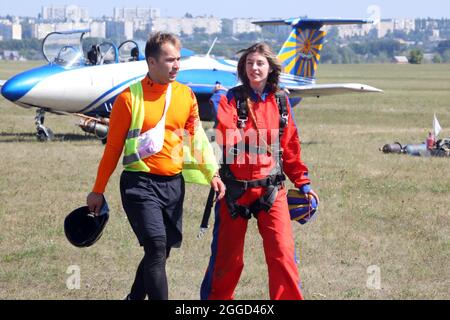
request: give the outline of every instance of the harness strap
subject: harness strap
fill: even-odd
[[[248,120],[248,108],[247,101],[248,95],[245,91],[245,87],[242,85],[237,87],[233,90],[236,102],[237,114],[238,115],[237,126],[240,129],[244,129]]]
[[[249,220],[253,214],[257,219],[257,214],[261,211],[268,212],[272,206],[277,196],[279,188],[283,185],[285,178],[284,174],[278,174],[270,175],[264,178],[255,180],[239,180],[235,178],[228,166],[222,166],[219,171],[221,177],[228,190],[225,195],[225,200],[231,215],[233,219],[239,216]],[[237,204],[237,200],[244,194],[247,189],[256,187],[261,187],[266,188],[265,194],[247,207],[242,205]]]
[[[266,188],[270,186],[279,185],[283,182],[286,178],[284,174],[279,174],[269,175],[264,178],[260,179],[252,180],[239,180],[233,177],[230,177],[231,171],[224,173],[223,167],[219,170],[222,181],[228,186],[241,189],[245,192],[247,189],[251,188],[262,187]]]
[[[261,211],[268,212],[272,206],[276,199],[279,191],[279,186],[275,186],[271,185],[273,186],[269,186],[263,196],[253,202],[250,206],[246,206],[242,205],[236,203],[236,200],[233,201],[233,198],[229,197],[225,198],[231,217],[234,219],[240,216],[245,219],[250,219],[252,215],[256,218],[258,218],[258,215]]]
[[[280,120],[279,128],[280,132],[280,140],[284,130],[284,129],[288,124],[288,113],[286,101],[286,93],[282,90],[278,90],[275,95],[278,107],[279,108]]]
[[[279,148],[277,144],[270,145],[266,147],[264,146],[259,145],[255,146],[256,145],[250,145],[247,143],[243,144],[236,144],[232,147],[228,149],[228,153],[233,156],[237,156],[243,152],[254,154],[277,154],[278,157],[281,157],[283,153],[283,150]]]
[[[272,206],[277,196],[279,190],[286,178],[282,170],[282,150],[279,146],[275,149],[268,145],[266,147],[262,146],[255,146],[245,143],[242,149],[242,144],[237,144],[230,148],[228,152],[235,156],[242,152],[261,154],[276,153],[277,161],[277,172],[264,178],[255,180],[237,180],[232,173],[228,165],[225,161],[219,171],[221,177],[227,188],[225,199],[232,218],[236,218],[240,216],[246,219],[250,219],[253,214],[257,219],[257,214],[262,211],[268,212]],[[238,118],[237,125],[238,129],[244,129],[248,120],[248,94],[244,86],[238,86],[233,91],[236,104]],[[286,99],[286,92],[279,90],[275,95],[276,100],[280,115],[279,128],[279,140],[281,143],[281,137],[288,122],[288,113]],[[265,187],[266,191],[263,196],[255,201],[249,207],[237,204],[237,200],[244,194],[247,189],[257,187]],[[222,152],[226,153],[225,146]]]

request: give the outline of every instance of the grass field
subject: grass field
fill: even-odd
[[[321,65],[318,72],[318,82],[361,82],[383,89],[384,94],[351,95],[305,100],[295,112],[302,143],[303,160],[308,164],[313,187],[321,196],[321,207],[317,219],[306,225],[293,224],[304,296],[308,299],[450,299],[450,158],[426,158],[383,154],[378,150],[383,144],[398,141],[403,144],[423,142],[432,126],[433,113],[437,115],[443,130],[440,137],[450,137],[450,65],[436,65]],[[38,143],[34,136],[34,111],[19,108],[0,97],[0,299],[122,299],[128,292],[133,280],[136,266],[143,255],[121,207],[118,183],[119,167],[111,178],[106,194],[111,210],[111,216],[103,236],[92,248],[80,249],[71,246],[64,236],[63,223],[65,216],[73,209],[84,204],[86,196],[92,186],[103,147],[100,142],[84,134],[75,126],[76,117],[47,115],[46,123],[56,134],[55,142]],[[196,238],[208,189],[189,185],[187,189],[184,218],[184,241],[181,249],[173,250],[168,263],[170,299],[198,299],[200,285],[210,254],[211,231],[202,240]],[[253,219],[247,233],[244,271],[236,291],[236,299],[268,299],[267,271],[260,237]],[[0,79],[5,79],[34,64],[0,62]],[[80,289],[67,288],[75,274],[71,266],[79,267]]]

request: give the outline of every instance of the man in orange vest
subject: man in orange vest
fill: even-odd
[[[180,67],[180,53],[181,45],[179,39],[172,34],[156,33],[147,41],[145,52],[148,68],[148,75],[137,85],[141,89],[143,102],[129,89],[124,90],[116,99],[110,117],[109,133],[104,153],[99,165],[96,181],[92,191],[87,198],[87,204],[92,212],[98,213],[103,201],[103,196],[107,183],[117,164],[125,145],[124,169],[120,181],[120,187],[123,207],[133,230],[140,244],[144,249],[145,254],[138,267],[133,285],[126,299],[148,299],[163,300],[168,299],[168,287],[165,266],[171,247],[180,247],[182,240],[182,214],[184,194],[184,180],[182,174],[183,161],[182,134],[184,130],[192,137],[201,126],[195,95],[189,87],[175,81]],[[159,152],[144,158],[140,157],[136,145],[132,140],[137,138],[136,133],[145,132],[155,127],[165,116],[165,126],[162,148]],[[225,186],[216,172],[207,169],[204,174],[217,194],[218,199],[222,198],[225,192]],[[144,108],[140,127],[136,123],[135,104],[142,102]],[[129,156],[135,156],[134,160],[129,160]]]

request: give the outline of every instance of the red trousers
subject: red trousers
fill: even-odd
[[[277,300],[281,299],[288,300],[302,300],[303,298],[300,288],[300,281],[294,255],[294,242],[291,223],[286,196],[286,188],[281,188],[278,193],[276,200],[268,213],[263,211],[258,214],[257,223],[260,235],[262,236],[265,256],[268,269],[270,299]],[[216,299],[225,300],[234,298],[234,292],[244,266],[243,256],[244,250],[244,243],[248,220],[241,217],[232,219],[224,199],[222,199],[215,207],[216,214],[210,260],[201,288],[201,299]],[[251,188],[237,202],[242,205],[248,205],[263,195],[264,188]]]

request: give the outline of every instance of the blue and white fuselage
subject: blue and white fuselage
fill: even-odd
[[[27,71],[12,78],[5,83],[2,89],[3,96],[18,105],[25,107],[40,107],[48,111],[70,113],[91,113],[98,109],[102,116],[111,111],[111,104],[117,95],[134,81],[143,77],[146,72],[146,61],[138,61],[133,63],[114,64],[97,66],[69,68],[51,64]]]
[[[76,114],[87,119],[94,119],[98,117],[109,117],[115,97],[132,83],[145,77],[148,70],[147,64],[143,55],[144,48],[132,40],[125,41],[117,47],[108,41],[95,46],[95,51],[83,52],[82,40],[88,29],[71,32],[57,32],[49,34],[43,41],[43,53],[49,64],[20,73],[7,81],[0,81],[1,93],[5,98],[19,106],[27,108],[38,108],[36,122],[38,134],[45,138],[48,134],[43,124],[43,113],[47,111],[62,114]],[[380,92],[381,90],[362,84],[328,84],[316,85],[314,76],[320,56],[324,36],[324,32],[319,30],[324,23],[332,24],[339,20],[289,20],[270,22],[290,24],[293,30],[277,56],[286,72],[281,75],[280,85],[288,91],[292,106],[297,104],[302,97],[358,92]],[[237,74],[237,61],[190,54],[184,55],[182,50],[181,67],[176,80],[188,85],[196,95],[199,105],[200,117],[204,120],[213,120],[212,106],[208,101],[217,82],[228,89],[240,84]],[[366,23],[366,20],[346,20],[345,23]],[[75,42],[60,44],[65,40],[71,38]],[[51,42],[52,36],[62,37],[57,41]]]
[[[110,113],[115,97],[132,83],[143,78],[147,72],[147,66],[146,61],[130,62],[100,65],[96,66],[63,66],[52,63],[19,74],[7,81],[2,88],[2,95],[9,100],[20,106],[28,108],[33,107],[42,108],[48,111],[58,113],[77,113],[107,117]],[[231,60],[221,60],[203,56],[191,56],[182,60],[180,70],[176,80],[190,86],[197,96],[202,108],[207,108],[211,107],[202,103],[210,97],[217,81],[227,88],[233,87],[239,84],[236,72],[237,61]],[[314,80],[283,74],[281,78],[282,87],[302,86],[314,84]],[[203,110],[202,114],[208,114],[208,110]]]

